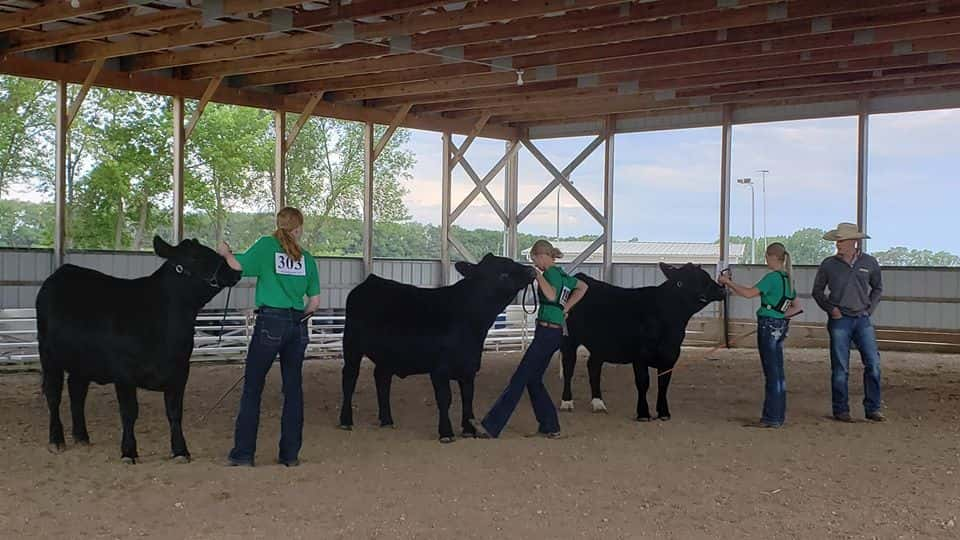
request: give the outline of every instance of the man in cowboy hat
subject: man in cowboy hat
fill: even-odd
[[[880,302],[882,287],[880,266],[875,258],[860,251],[860,240],[870,238],[853,223],[840,223],[837,228],[826,233],[823,239],[836,242],[837,254],[826,259],[820,265],[813,286],[812,295],[816,302],[829,316],[828,324],[832,373],[832,406],[834,419],[844,422],[851,422],[848,400],[848,375],[851,343],[856,344],[864,366],[864,404],[866,419],[881,422],[886,419],[881,411],[880,360],[875,331],[870,318]],[[825,292],[825,288],[829,288],[829,296]]]

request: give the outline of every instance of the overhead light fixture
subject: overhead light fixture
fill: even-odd
[[[516,71],[517,75],[517,83],[516,81],[517,86],[523,86],[524,82],[523,79],[523,75],[524,71],[522,70],[518,70]]]
[[[72,8],[79,8],[80,5],[79,0],[70,0],[70,4]]]

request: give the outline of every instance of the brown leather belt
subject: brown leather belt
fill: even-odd
[[[538,325],[549,328],[560,329],[563,327],[560,325],[547,322],[538,320],[537,323]]]

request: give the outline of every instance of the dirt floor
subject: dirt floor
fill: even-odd
[[[306,422],[302,467],[289,469],[274,464],[279,420],[279,369],[273,369],[264,402],[257,468],[225,468],[239,394],[234,392],[202,426],[197,419],[242,372],[239,364],[194,367],[187,394],[185,432],[195,461],[181,466],[168,461],[168,432],[161,395],[142,391],[137,433],[142,463],[128,467],[119,461],[119,419],[112,387],[93,387],[87,404],[92,445],[53,455],[46,451],[47,417],[36,373],[0,375],[0,536],[7,538],[497,538],[939,538],[960,535],[960,356],[885,353],[884,396],[889,422],[842,424],[829,420],[828,362],[824,351],[788,351],[788,425],[779,431],[742,428],[759,414],[762,390],[758,359],[753,351],[725,351],[702,361],[704,350],[686,350],[671,387],[673,420],[640,424],[632,420],[635,396],[631,367],[607,366],[603,385],[610,414],[591,414],[584,362],[579,363],[575,384],[577,411],[561,415],[565,438],[556,441],[527,436],[536,428],[526,397],[501,440],[461,440],[447,446],[436,442],[436,415],[429,379],[421,376],[393,383],[395,430],[376,427],[376,397],[370,365],[365,362],[356,400],[358,425],[352,433],[336,429],[340,382],[338,361],[312,361],[305,366]],[[517,355],[488,355],[478,381],[476,407],[479,414],[489,406],[512,372]],[[851,369],[852,410],[862,419],[860,369]],[[556,359],[547,379],[550,391],[558,400],[560,385]],[[458,393],[452,414],[459,419]],[[62,413],[70,419],[66,398]]]

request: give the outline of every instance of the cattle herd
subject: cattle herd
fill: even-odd
[[[38,336],[44,392],[49,408],[49,446],[54,453],[64,450],[65,441],[59,410],[65,372],[71,405],[73,440],[80,445],[90,442],[84,418],[85,399],[90,382],[115,385],[122,423],[121,457],[128,464],[138,459],[134,425],[138,415],[137,388],[163,392],[170,429],[172,458],[185,461],[191,458],[181,428],[184,392],[188,377],[197,314],[221,289],[235,285],[241,277],[214,251],[191,239],[172,246],[155,236],[154,251],[165,261],[151,276],[125,280],[73,265],[63,265],[44,282],[36,298]],[[371,275],[348,294],[343,342],[342,402],[339,423],[344,430],[353,426],[352,399],[363,356],[373,361],[381,427],[393,425],[390,401],[391,378],[428,373],[432,381],[439,415],[438,432],[442,443],[455,440],[448,410],[452,400],[451,381],[458,382],[462,403],[462,436],[476,436],[472,423],[474,386],[487,333],[497,317],[536,276],[534,268],[489,253],[478,263],[457,262],[456,269],[464,278],[452,286],[424,290]],[[667,397],[671,369],[677,361],[689,318],[709,304],[725,298],[725,291],[703,269],[691,264],[678,267],[660,264],[667,280],[659,286],[631,289],[618,287],[577,274],[590,285],[587,295],[570,314],[562,349],[564,384],[561,409],[573,409],[571,381],[579,345],[589,350],[588,367],[593,411],[606,410],[599,385],[602,363],[633,364],[638,395],[636,420],[652,420],[646,399],[650,368],[658,369],[657,419],[670,419]]]

